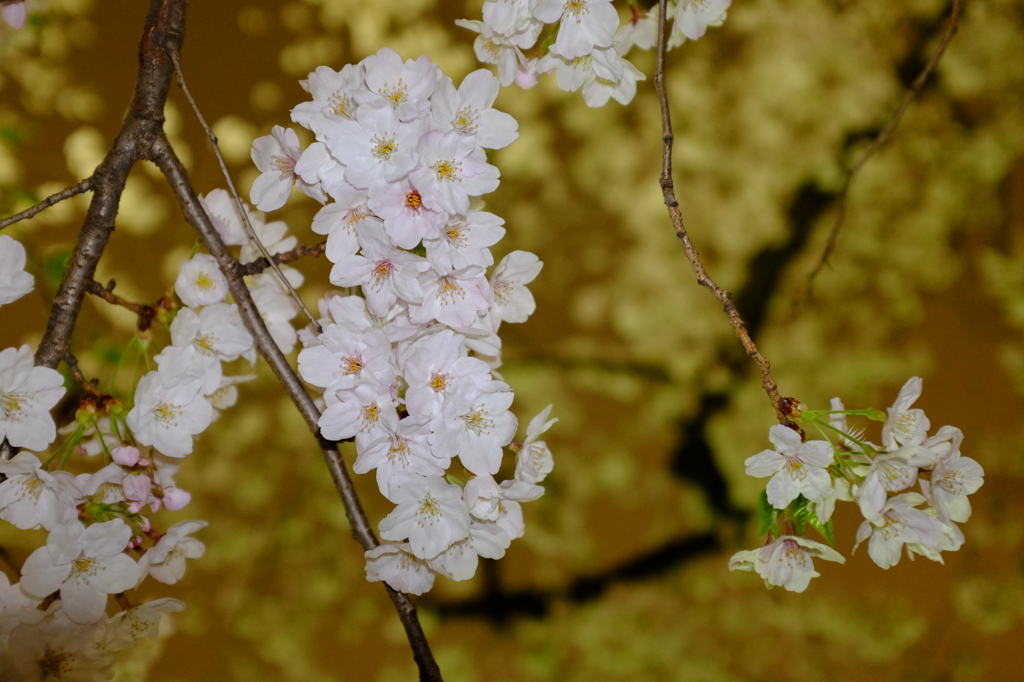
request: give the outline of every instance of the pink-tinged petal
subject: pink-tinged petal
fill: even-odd
[[[766,450],[746,459],[744,463],[746,467],[745,473],[753,477],[760,478],[770,476],[781,470],[785,464],[785,457],[773,450]]]
[[[770,442],[775,446],[777,451],[783,454],[790,455],[795,455],[799,450],[802,444],[800,435],[793,430],[781,425],[774,425],[770,428],[769,437]]]
[[[70,563],[53,564],[52,555],[46,547],[39,547],[25,561],[22,566],[21,589],[27,594],[38,599],[43,599],[58,590],[71,573],[71,567]]]
[[[63,611],[71,621],[82,624],[95,622],[106,618],[106,606],[108,599],[107,593],[102,592],[93,587],[89,582],[71,579],[61,587],[61,601]],[[129,584],[125,589],[133,586]]]
[[[109,595],[133,588],[139,579],[139,565],[130,557],[123,553],[97,561],[98,571],[89,577],[89,583],[96,589]]]

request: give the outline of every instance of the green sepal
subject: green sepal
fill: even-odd
[[[452,474],[448,473],[444,477],[446,481],[447,481],[451,484],[457,485],[461,487],[465,487],[465,483],[457,477]]]
[[[759,524],[759,533],[763,535],[775,524],[777,512],[768,501],[767,496],[767,491],[763,490],[759,498],[757,509],[757,513]]]
[[[882,422],[887,422],[888,416],[886,413],[876,409],[870,409],[865,412],[865,416],[872,420]]]
[[[797,531],[803,536],[807,523],[816,529],[830,545],[834,545],[834,538],[833,529],[831,521],[827,523],[822,523],[815,511],[811,508],[808,500],[802,494],[792,503],[792,517],[794,520]]]

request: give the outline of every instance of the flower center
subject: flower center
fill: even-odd
[[[352,109],[350,100],[348,94],[341,91],[337,91],[328,98],[329,110],[335,115],[350,119],[352,118]]]
[[[371,139],[372,147],[371,154],[381,162],[389,160],[398,150],[398,145],[394,138],[394,134],[375,134]]]
[[[408,99],[407,91],[407,87],[404,83],[402,78],[399,78],[396,86],[392,88],[387,82],[377,91],[380,95],[391,101],[393,108],[397,109],[402,104]]]
[[[478,127],[476,122],[479,115],[478,110],[467,105],[460,109],[451,123],[452,127],[461,133],[470,134],[475,133]]]
[[[447,373],[435,372],[430,381],[430,387],[436,392],[444,391],[451,379],[451,375]]]
[[[165,428],[179,426],[175,420],[183,411],[176,406],[169,403],[162,403],[153,409],[153,413],[157,421],[164,423]]]
[[[363,366],[359,357],[353,356],[352,357],[346,356],[342,356],[340,366],[344,374],[350,375],[353,374],[357,374],[362,370]]]
[[[280,173],[281,179],[294,176],[295,160],[288,157],[274,156],[272,158],[272,166]]]
[[[383,286],[385,282],[389,279],[394,268],[393,264],[389,260],[385,259],[377,262],[371,273],[371,284],[378,289]]]
[[[422,198],[419,192],[415,189],[406,194],[404,202],[407,209],[415,215],[419,215],[422,204]]]
[[[449,160],[440,160],[430,168],[434,170],[438,180],[444,182],[461,181],[461,164],[455,161],[455,159]]]
[[[469,430],[478,435],[488,435],[496,422],[486,416],[490,413],[485,409],[482,403],[469,413],[463,416],[463,420]]]
[[[371,402],[370,404],[363,407],[360,414],[360,418],[363,425],[361,430],[364,432],[368,431],[375,427],[380,417],[380,408],[376,402]]]
[[[200,273],[193,281],[194,285],[201,290],[208,290],[214,286],[213,280],[205,273]]]

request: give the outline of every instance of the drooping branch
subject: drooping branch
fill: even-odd
[[[153,321],[162,310],[171,310],[172,302],[168,297],[163,297],[152,305],[131,302],[113,293],[115,284],[114,280],[110,280],[105,288],[99,282],[92,280],[87,285],[87,292],[104,300],[109,303],[127,309],[138,316],[137,327],[140,332],[148,330],[151,326]]]
[[[800,430],[788,417],[788,408],[792,403],[791,399],[781,397],[777,385],[770,372],[770,363],[759,351],[734,303],[732,294],[715,283],[707,273],[700,259],[699,253],[688,235],[675,194],[672,165],[673,136],[670,111],[665,83],[666,22],[667,0],[659,0],[659,13],[656,69],[654,83],[660,102],[663,138],[663,158],[660,184],[669,215],[677,237],[683,245],[688,260],[697,277],[697,282],[711,291],[719,300],[746,352],[759,366],[762,376],[762,385],[774,409],[780,423]]]
[[[229,288],[244,322],[255,340],[259,353],[265,358],[284,389],[306,421],[311,432],[318,440],[336,488],[342,500],[355,538],[365,550],[374,549],[379,544],[366,516],[336,445],[322,438],[318,424],[320,413],[287,360],[271,336],[246,286],[237,260],[224,244],[198,199],[187,174],[166,138],[160,137],[151,146],[151,158],[164,174],[175,193],[186,219],[195,229],[227,279]],[[408,597],[386,587],[406,631],[422,681],[440,682],[441,676],[417,616],[415,605]]]
[[[6,229],[5,228],[22,220],[28,219],[47,208],[67,199],[92,189],[93,177],[89,177],[75,185],[71,186],[51,195],[33,206],[9,217],[0,220],[0,230]]]
[[[271,261],[276,264],[284,264],[293,262],[305,257],[317,258],[326,252],[326,241],[312,246],[300,245],[292,250],[275,254],[271,257]],[[242,276],[258,274],[270,268],[270,264],[264,256],[248,263],[239,263],[235,270]]]
[[[854,163],[847,168],[843,185],[838,195],[836,216],[828,237],[825,248],[818,263],[808,277],[808,294],[817,275],[827,263],[835,248],[839,233],[845,221],[848,195],[852,181],[870,159],[889,139],[895,131],[908,107],[917,96],[936,67],[949,44],[957,31],[964,0],[954,0],[945,33],[931,57],[905,93],[898,107],[886,125]]]
[[[190,91],[183,72],[178,55],[172,52],[170,56],[177,76],[177,81],[206,135],[217,160],[248,237],[257,247],[274,271],[277,278],[318,333],[322,333],[319,324],[278,266],[278,263],[271,259],[271,255],[256,233],[251,223],[249,215],[237,191],[219,147],[218,140]]]

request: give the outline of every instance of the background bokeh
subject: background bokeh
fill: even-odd
[[[446,681],[1004,680],[1018,677],[1024,621],[1024,12],[1020,0],[968,1],[958,36],[890,142],[855,181],[837,252],[808,290],[831,223],[843,169],[882,127],[939,40],[950,9],[947,2],[856,3],[848,0],[736,0],[723,27],[669,54],[668,82],[675,125],[676,196],[712,276],[733,292],[784,393],[822,409],[837,394],[851,407],[886,407],[909,375],[924,377],[923,406],[934,425],[955,424],[967,434],[963,450],[987,471],[962,548],[941,565],[918,558],[883,572],[862,552],[848,556],[860,518],[851,504],[836,512],[836,543],[848,563],[824,565],[804,595],[766,589],[754,574],[727,572],[728,556],[759,542],[750,516],[763,482],[743,476],[743,459],[765,448],[774,415],[717,301],[696,285],[659,198],[660,131],[651,53],[630,55],[647,76],[632,104],[592,110],[545,78],[534,90],[504,89],[497,105],[520,120],[520,140],[492,155],[504,181],[486,205],[508,221],[501,252],[530,249],[546,263],[532,286],[539,310],[525,325],[505,325],[505,367],[522,424],[550,402],[560,420],[547,439],[557,458],[544,498],[525,506],[527,532],[500,563],[485,562],[473,581],[439,583],[417,603]],[[202,436],[178,480],[194,494],[190,508],[164,519],[207,518],[207,554],[174,589],[147,583],[143,597],[176,596],[189,604],[158,642],[121,664],[121,680],[408,680],[416,677],[403,632],[380,585],[365,583],[361,556],[313,439],[263,367],[258,382],[243,385],[241,401]],[[471,33],[453,26],[457,17],[479,18],[479,1],[221,0],[190,5],[183,63],[194,94],[215,128],[236,178],[246,190],[255,176],[249,145],[307,97],[296,82],[321,63],[337,69],[388,45],[407,58],[427,54],[457,81],[476,67]],[[145,3],[139,0],[29,0],[30,27],[0,30],[0,216],[89,175],[113,138],[130,97]],[[131,300],[154,301],[165,293],[195,240],[151,163],[134,170],[98,278]],[[84,215],[85,195],[6,230],[28,246],[37,292],[0,311],[0,347],[39,341],[60,267]],[[72,344],[86,374],[104,379],[134,330],[131,316],[90,299]],[[223,186],[201,130],[175,87],[167,111],[167,129],[201,193]],[[0,531],[9,576],[44,536],[3,526]],[[296,193],[280,217],[305,244],[320,240],[308,229],[317,205]],[[310,308],[329,287],[326,262],[309,261],[303,295]],[[370,475],[356,482],[374,523],[389,511]]]

